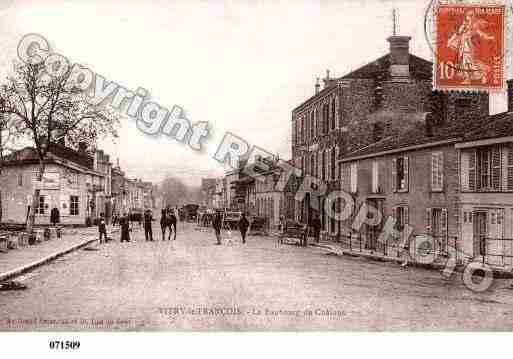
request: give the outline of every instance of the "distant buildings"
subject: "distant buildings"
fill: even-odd
[[[88,151],[86,144],[81,142],[78,152],[61,144],[52,144],[48,156],[40,193],[39,204],[36,210],[36,224],[50,224],[50,212],[54,207],[59,210],[61,223],[65,225],[85,225],[88,221],[92,222],[103,212],[109,221],[114,214],[138,208],[152,208],[153,204],[152,186],[150,182],[145,182],[127,179],[119,166],[113,167],[109,156],[101,150]],[[0,195],[1,211],[0,222],[5,223],[26,224],[29,207],[32,203],[32,199],[38,167],[38,158],[33,148],[27,147],[8,156],[0,176]]]

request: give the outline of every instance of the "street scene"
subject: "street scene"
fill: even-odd
[[[304,248],[277,244],[275,240],[261,236],[250,236],[244,246],[238,234],[233,234],[233,243],[217,246],[213,231],[197,231],[195,224],[179,223],[176,241],[162,241],[159,236],[154,242],[145,241],[142,230],[136,229],[131,243],[108,242],[94,251],[80,250],[22,276],[21,282],[29,286],[30,290],[3,292],[0,307],[1,326],[5,330],[129,330],[248,330],[452,330],[464,327],[470,330],[508,330],[513,318],[511,291],[508,280],[499,280],[489,293],[474,293],[465,288],[459,276],[446,281],[435,271],[423,269],[402,269],[396,265],[347,256],[337,257],[320,248]]]
[[[10,2],[0,9],[0,20],[5,21],[5,53],[0,58],[0,331],[510,331],[513,327],[513,68],[511,57],[513,4],[429,1],[370,1],[363,9],[349,1],[325,4],[174,3],[109,0],[78,5],[68,1]],[[68,22],[80,18],[96,24],[91,33]],[[44,10],[60,15],[54,23],[41,21]]]

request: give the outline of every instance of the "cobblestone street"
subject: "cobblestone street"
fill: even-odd
[[[62,330],[66,329],[97,330],[254,330],[263,329],[286,330],[354,329],[361,330],[442,330],[511,329],[513,317],[511,292],[508,280],[497,280],[489,292],[478,294],[465,289],[458,274],[452,280],[444,280],[438,272],[415,268],[401,269],[397,264],[374,262],[357,258],[328,255],[321,249],[279,245],[270,237],[250,237],[247,244],[243,246],[235,232],[233,243],[216,246],[213,233],[195,230],[194,225],[180,223],[177,241],[163,241],[145,242],[141,229],[132,234],[136,240],[129,243],[120,243],[116,240],[100,247],[98,251],[76,251],[19,278],[29,288],[24,291],[0,292],[0,329],[5,330]]]

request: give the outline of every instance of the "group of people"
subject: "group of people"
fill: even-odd
[[[217,240],[216,245],[221,245],[221,230],[223,227],[224,220],[222,212],[217,211],[214,217],[212,223],[212,227],[214,228],[214,232]],[[242,213],[241,217],[238,223],[238,227],[241,234],[242,243],[245,244],[246,242],[246,237],[250,224],[246,217],[245,213]]]
[[[131,242],[130,233],[132,232],[131,217],[126,212],[121,216],[115,216],[113,220],[113,225],[119,224],[120,228],[120,242]],[[143,214],[140,223],[144,228],[145,237],[146,241],[153,241],[153,236],[152,223],[154,220],[151,209],[147,209]],[[102,212],[98,220],[99,242],[103,243],[107,241],[107,232],[105,216]],[[161,227],[163,222],[166,222],[165,218],[168,216],[168,209],[163,210],[163,217],[161,220]],[[173,225],[173,230],[175,234],[175,240],[176,238],[176,216]],[[163,240],[164,238],[164,227],[163,229]]]

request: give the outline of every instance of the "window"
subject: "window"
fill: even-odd
[[[443,152],[433,152],[431,155],[431,187],[432,191],[443,191]]]
[[[18,172],[18,176],[17,178],[18,182],[18,186],[21,186],[19,187],[23,186],[23,174],[21,171],[19,174]]]
[[[379,183],[379,164],[377,160],[374,160],[372,163],[372,192],[374,193],[378,193],[380,192]]]
[[[302,125],[301,132],[301,142],[304,143],[306,138],[306,122],[305,118],[302,118],[301,121],[301,127]]]
[[[350,189],[351,193],[356,193],[357,191],[357,163],[351,163],[350,166]]]
[[[329,103],[328,105],[327,103],[323,105],[323,111],[324,123],[323,127],[324,129],[324,133],[327,134],[329,129]]]
[[[312,140],[315,136],[315,128],[314,113],[312,110],[310,113],[310,121],[309,119],[310,127],[310,137]]]
[[[408,191],[409,183],[408,184],[409,172],[409,160],[407,156],[396,158],[393,159],[392,170],[393,171],[392,178],[393,182],[393,187],[395,191],[405,192]]]
[[[322,178],[321,178],[323,181],[326,180],[326,151],[322,151]]]
[[[46,200],[45,196],[41,195],[39,198],[39,202],[35,212],[37,213],[35,214],[44,215],[45,213],[45,211],[48,206],[47,202],[46,204]]]
[[[79,215],[79,197],[77,196],[70,196],[70,215]]]
[[[336,125],[336,103],[334,99],[333,99],[331,103],[331,130],[334,130]]]
[[[336,171],[336,153],[335,148],[334,146],[331,150],[331,179],[333,180],[335,179]]]
[[[316,167],[315,154],[313,154],[311,155],[310,168],[311,166],[310,175],[312,176],[316,176],[315,172]]]
[[[395,226],[397,230],[402,231],[409,223],[409,208],[406,206],[399,206],[395,208],[395,214],[394,216],[396,220],[396,224]]]
[[[427,216],[426,221],[426,232],[432,236],[434,240],[435,250],[443,253],[447,253],[448,237],[448,216],[446,208],[427,208],[426,211]],[[465,217],[467,217],[465,213]]]
[[[487,147],[482,147],[466,152],[462,153],[462,172],[463,188],[472,191],[486,192],[487,191],[502,191],[502,185],[501,150],[500,146],[489,146]]]

